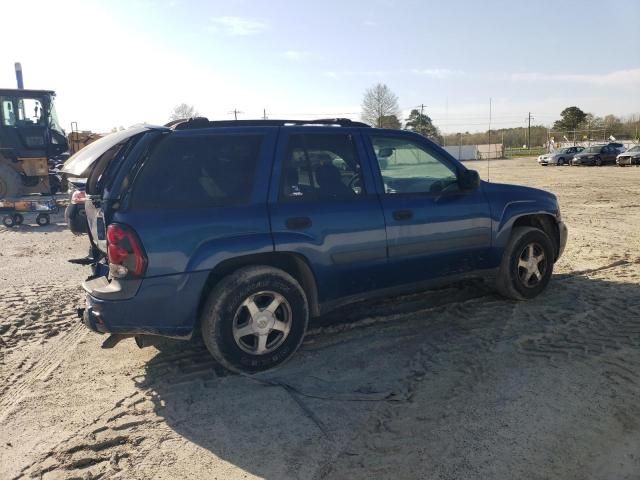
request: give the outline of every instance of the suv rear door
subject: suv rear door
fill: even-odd
[[[375,190],[370,170],[363,167],[361,161],[366,155],[358,129],[327,127],[281,127],[276,153],[269,197],[269,205],[272,233],[276,251],[293,252],[307,259],[316,277],[320,303],[329,302],[342,297],[352,296],[386,286],[386,238],[383,214]]]
[[[122,195],[122,208],[106,220],[131,225],[138,234],[148,257],[147,277],[209,271],[220,261],[236,255],[246,255],[273,251],[267,206],[268,182],[278,128],[270,127],[176,130],[166,135],[151,148],[133,182],[130,194]]]
[[[366,139],[372,166],[377,177],[377,187],[382,205],[386,224],[390,273],[395,284],[417,283],[443,277],[453,276],[489,267],[489,250],[491,246],[491,221],[489,205],[480,186],[467,192],[459,187],[458,178],[464,168],[451,159],[444,151],[427,140],[414,134],[393,131],[377,132],[362,132]]]
[[[147,133],[153,132],[157,135],[161,132],[169,132],[168,128],[145,125],[138,125],[128,129],[116,132],[106,136],[86,146],[67,160],[61,172],[69,177],[83,179],[86,183],[87,200],[85,202],[85,208],[89,232],[90,241],[103,252],[106,252],[106,234],[105,230],[103,194],[105,190],[109,191],[113,190],[113,182],[119,166],[127,160],[137,140]]]

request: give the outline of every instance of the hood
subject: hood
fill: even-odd
[[[536,205],[538,210],[548,212],[558,217],[560,211],[557,197],[552,192],[526,186],[488,182],[482,181],[482,189],[487,195],[492,205],[493,211],[501,211],[509,205],[516,204],[525,204]]]
[[[92,166],[101,155],[114,146],[136,135],[152,130],[170,130],[164,127],[149,125],[136,125],[127,129],[110,134],[88,145],[76,153],[67,160],[62,168],[61,172],[70,176],[77,177],[88,177],[91,171]]]
[[[517,197],[522,200],[538,200],[541,198],[556,200],[556,196],[552,193],[545,190],[519,185],[497,183],[482,181],[483,191],[490,193],[497,193],[510,196],[512,195]]]
[[[640,157],[640,150],[634,151],[630,151],[628,150],[624,152],[617,155],[617,158],[626,157]]]

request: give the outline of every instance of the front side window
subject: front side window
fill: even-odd
[[[383,179],[385,193],[390,194],[419,193],[427,193],[436,194],[444,191],[449,192],[459,190],[456,173],[454,169],[445,163],[434,153],[413,141],[399,138],[379,136],[371,136],[372,144]]]
[[[327,200],[346,200],[355,198],[364,193],[361,177],[361,169],[352,135],[343,133],[292,134],[289,138],[282,166],[280,193],[280,199],[284,201]]]
[[[9,126],[39,126],[44,125],[46,120],[43,113],[42,104],[40,100],[33,98],[2,98],[2,120],[4,125]]]
[[[32,98],[20,98],[17,102],[17,124],[26,126],[35,125],[44,125],[45,121],[43,114],[42,105],[40,100]]]
[[[259,158],[263,135],[210,135],[176,136],[172,135],[160,141],[144,164],[133,189],[132,203],[134,208],[145,209],[165,208],[170,209],[200,208],[245,205],[249,203],[254,187],[256,170]]]
[[[2,99],[2,119],[3,125],[8,126],[16,126],[16,117],[14,107],[14,105],[12,101],[8,99]]]

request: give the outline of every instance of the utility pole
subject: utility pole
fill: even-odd
[[[422,104],[418,107],[420,107],[420,115],[418,125],[419,132],[422,134],[421,131],[421,129],[423,121],[424,109],[425,105],[423,104]]]
[[[263,109],[263,120],[267,120],[268,118],[266,113],[266,109],[267,108]]]
[[[235,108],[235,109],[227,113],[231,114],[235,114],[234,115],[235,120],[238,120],[238,114],[240,114],[245,113],[236,109],[238,108]]]
[[[531,145],[531,121],[533,118],[531,112],[529,112],[527,120],[528,120],[528,134],[527,147],[530,151]]]

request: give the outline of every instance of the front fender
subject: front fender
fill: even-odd
[[[555,195],[549,192],[529,187],[513,185],[483,182],[483,189],[490,206],[492,221],[492,235],[493,239],[492,246],[494,264],[499,265],[505,247],[510,237],[514,223],[521,217],[536,215],[545,215],[553,218],[556,223],[560,220],[559,206]]]
[[[495,230],[494,242],[494,246],[501,249],[505,247],[510,237],[514,223],[520,218],[533,215],[546,215],[552,217],[557,220],[557,216],[551,212],[548,208],[535,201],[523,201],[511,201],[505,206],[501,214]]]

